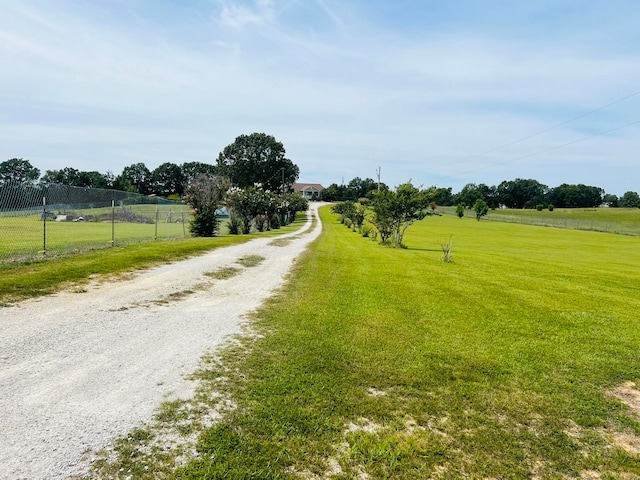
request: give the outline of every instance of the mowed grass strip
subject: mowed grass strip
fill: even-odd
[[[406,235],[407,250],[384,248],[344,227],[324,208],[324,232],[297,264],[285,289],[257,313],[253,326],[258,333],[228,347],[219,361],[207,365],[199,374],[202,381],[238,406],[200,437],[196,448],[200,456],[175,472],[175,478],[635,478],[640,475],[640,416],[609,393],[622,385],[640,385],[640,280],[636,272],[640,261],[640,240],[629,237],[442,217],[430,217],[412,227]],[[440,244],[449,240],[454,235],[453,263],[442,263]]]

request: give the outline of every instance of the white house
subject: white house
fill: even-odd
[[[299,183],[293,183],[292,187],[295,193],[300,193],[306,200],[319,199],[322,197],[323,186],[319,184]]]

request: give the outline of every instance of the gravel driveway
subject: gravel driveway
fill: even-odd
[[[293,261],[320,232],[320,221],[311,232],[311,216],[318,214],[316,203],[309,213],[304,235],[297,232],[276,238],[292,237],[287,246],[268,245],[273,239],[263,238],[143,272],[128,280],[93,285],[80,292],[67,291],[0,309],[0,479],[54,479],[87,472],[88,465],[81,459],[84,452],[100,448],[152,417],[154,409],[165,399],[190,397],[195,385],[184,377],[196,370],[202,356],[220,345],[231,335],[240,333],[244,315],[253,310],[281,284]],[[227,266],[243,269],[239,275],[225,280],[214,280],[204,274]],[[266,259],[256,267],[243,268],[234,263],[246,255],[260,255]]]

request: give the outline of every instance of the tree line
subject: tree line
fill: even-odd
[[[292,185],[299,177],[299,168],[286,156],[285,147],[272,136],[262,133],[239,136],[219,154],[215,165],[201,162],[187,162],[180,165],[168,162],[162,164],[152,171],[143,163],[136,163],[128,166],[117,176],[111,172],[83,171],[68,167],[57,170],[47,170],[44,175],[25,158],[12,158],[0,164],[0,187],[11,188],[18,186],[45,186],[55,184],[96,189],[108,189],[184,200],[193,208],[193,214],[190,229],[195,236],[212,236],[217,233],[219,225],[217,214],[221,206],[226,206],[231,214],[230,223],[230,233],[248,233],[252,228],[261,231],[289,223],[295,216],[296,212],[307,210],[307,201],[299,195],[292,193]]]
[[[256,133],[249,135],[241,135],[220,153],[215,164],[199,162],[186,162],[179,165],[171,162],[166,162],[151,170],[142,162],[132,164],[126,167],[117,175],[110,171],[103,173],[96,171],[83,171],[70,167],[65,167],[58,170],[47,170],[44,174],[27,159],[13,158],[0,163],[0,185],[29,183],[36,184],[61,184],[71,186],[119,190],[129,192],[166,197],[184,195],[188,186],[199,176],[223,176],[229,178],[233,185],[243,188],[260,182],[267,190],[278,191],[290,186],[299,177],[299,169],[291,160],[286,158],[284,146],[273,137],[262,133]]]
[[[601,206],[634,208],[640,206],[640,197],[637,192],[627,191],[620,197],[613,194],[607,194],[602,188],[580,184],[564,184],[551,188],[533,179],[518,179],[505,181],[496,186],[472,183],[465,185],[459,192],[454,194],[451,187],[430,187],[429,191],[432,203],[443,206],[454,206],[461,205],[465,208],[472,208],[478,200],[482,200],[492,209],[502,207],[522,209],[527,208],[588,208]],[[370,191],[389,191],[388,186],[368,178],[356,177],[345,185],[330,184],[323,192],[323,199],[329,201],[354,201],[367,196]]]
[[[47,170],[42,176],[40,170],[31,164],[29,160],[21,158],[13,158],[0,163],[0,185],[29,183],[45,185],[50,184],[59,184],[78,187],[118,190],[146,195],[156,195],[166,197],[174,195],[179,196],[183,195],[189,183],[199,175],[214,175],[218,172],[215,165],[199,162],[186,162],[180,165],[169,162],[163,163],[152,171],[142,162],[127,165],[120,174],[116,175],[110,171],[103,173],[96,171],[83,171],[70,167],[65,167],[58,170]]]

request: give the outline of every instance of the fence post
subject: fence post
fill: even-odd
[[[112,237],[111,242],[113,248],[115,245],[115,200],[112,199]]]
[[[155,235],[154,240],[157,240],[158,236],[158,228],[159,214],[158,205],[156,205],[155,220]]]
[[[46,220],[47,216],[46,213],[46,196],[43,196],[43,248],[43,256],[46,256]]]
[[[185,224],[184,217],[184,211],[181,212],[182,220],[183,232],[183,236],[187,237],[186,236]]]

